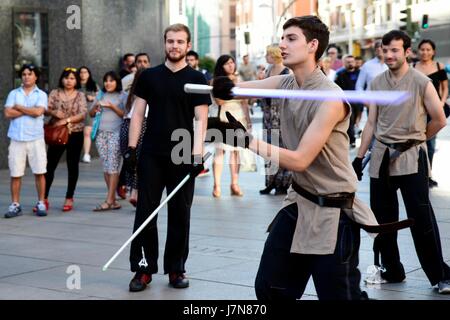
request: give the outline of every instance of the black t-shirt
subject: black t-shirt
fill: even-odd
[[[138,79],[137,85],[134,94],[139,97],[147,101],[149,108],[147,123],[147,128],[143,139],[142,148],[142,153],[158,155],[170,156],[172,148],[181,141],[171,141],[171,137],[174,130],[179,129],[185,129],[189,132],[191,140],[191,149],[193,144],[193,135],[194,107],[201,105],[207,105],[211,104],[210,95],[194,94],[188,94],[183,91],[185,83],[206,84],[204,75],[188,66],[174,73],[162,63],[161,65],[145,70]]]

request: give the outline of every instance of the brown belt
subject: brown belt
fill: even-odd
[[[340,196],[336,197],[321,196],[315,195],[306,190],[296,183],[292,181],[292,186],[295,191],[301,196],[314,203],[322,207],[328,207],[339,208],[344,211],[352,210],[355,193],[341,193]],[[411,227],[414,223],[414,219],[408,219],[400,221],[376,225],[366,225],[358,223],[354,221],[359,227],[367,232],[372,233],[389,233],[397,231],[406,228]],[[349,212],[348,216],[353,216],[352,212]]]
[[[404,152],[411,148],[412,147],[420,144],[424,142],[424,141],[412,139],[405,141],[407,142],[397,143],[386,143],[378,139],[377,139],[379,142],[388,147],[394,149],[399,152]]]

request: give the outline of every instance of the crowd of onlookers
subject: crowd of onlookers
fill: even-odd
[[[39,68],[32,64],[24,64],[20,71],[22,85],[9,93],[5,106],[5,117],[10,120],[8,135],[11,141],[8,156],[11,179],[11,203],[5,217],[12,218],[22,214],[20,199],[21,178],[24,177],[27,158],[32,172],[35,176],[38,200],[33,210],[38,216],[46,216],[50,206],[49,196],[57,167],[65,151],[68,176],[66,195],[62,210],[66,212],[73,210],[75,192],[79,175],[79,160],[88,164],[91,160],[91,145],[94,140],[102,163],[107,192],[104,202],[95,207],[93,211],[101,211],[118,209],[122,207],[116,200],[116,195],[125,199],[127,195],[127,185],[131,188],[130,201],[134,206],[137,200],[136,185],[132,177],[128,177],[126,172],[121,173],[121,155],[120,141],[128,138],[123,132],[123,128],[132,111],[132,97],[129,93],[136,73],[150,67],[150,58],[145,52],[137,55],[128,54],[123,57],[123,69],[118,73],[111,71],[105,73],[100,84],[95,83],[89,68],[84,66],[78,68],[70,67],[64,68],[60,75],[57,88],[51,91],[48,95],[37,87],[40,74]],[[67,140],[50,138],[60,128],[67,131]]]
[[[68,175],[66,195],[62,210],[67,212],[73,209],[80,162],[91,163],[91,146],[94,141],[102,163],[107,192],[104,202],[97,205],[93,210],[100,211],[121,209],[117,196],[125,200],[129,191],[129,202],[136,207],[137,200],[137,176],[121,168],[121,158],[127,147],[129,126],[133,108],[133,87],[140,73],[150,66],[150,56],[145,53],[124,55],[120,72],[110,71],[104,74],[101,83],[96,83],[89,68],[85,65],[78,68],[68,67],[62,70],[57,88],[47,94],[36,86],[40,75],[39,69],[32,64],[24,65],[20,71],[22,85],[9,93],[5,106],[5,115],[10,121],[8,136],[11,140],[8,158],[11,177],[11,203],[5,217],[10,218],[21,214],[20,196],[21,178],[24,174],[27,157],[32,172],[35,176],[38,199],[33,211],[39,216],[45,216],[50,206],[49,196],[56,169],[65,151]],[[387,69],[380,41],[375,41],[374,46],[374,58],[365,62],[359,56],[345,55],[339,60],[339,47],[329,46],[319,65],[328,78],[334,81],[344,90],[366,90],[373,78]],[[186,61],[191,67],[202,72],[210,85],[214,77],[227,76],[235,82],[262,79],[276,75],[289,74],[290,70],[284,66],[280,48],[276,44],[266,47],[266,63],[255,67],[246,54],[238,69],[234,56],[223,55],[217,60],[213,74],[199,67],[199,55],[192,50],[187,54]],[[278,99],[240,100],[225,101],[214,99],[213,104],[214,116],[226,121],[225,112],[228,111],[251,131],[252,106],[255,101],[260,105],[263,113],[264,140],[283,146],[280,131],[280,105]],[[423,40],[418,47],[418,56],[411,61],[411,66],[430,77],[443,102],[448,99],[448,80],[443,64],[433,61],[437,48],[432,40]],[[243,150],[222,144],[214,144],[215,152],[212,167],[214,182],[212,195],[217,198],[221,196],[221,177],[225,150],[230,153],[231,195],[242,196],[243,192],[239,186],[240,164]],[[274,189],[276,195],[285,194],[291,182],[290,172],[280,168],[273,169],[273,164],[267,161],[265,187],[259,193],[268,195]],[[361,134],[360,120],[366,106],[362,104],[351,104],[352,114],[348,131],[350,146],[355,147],[356,137]],[[45,141],[45,128],[66,126],[70,134],[65,144],[53,144]],[[428,142],[429,160],[432,165],[435,143],[435,137]],[[209,174],[210,169],[206,167],[200,176]],[[430,178],[430,187],[437,186],[437,182]],[[145,130],[144,124],[141,139]]]

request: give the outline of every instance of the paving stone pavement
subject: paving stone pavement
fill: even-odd
[[[261,196],[258,192],[264,185],[263,164],[259,159],[259,173],[242,172],[240,176],[240,184],[245,196],[241,198],[231,197],[229,191],[229,172],[227,167],[223,173],[222,196],[219,200],[211,196],[213,180],[212,175],[197,179],[191,222],[190,251],[187,266],[190,288],[183,290],[169,288],[167,276],[159,272],[147,290],[139,293],[128,293],[128,284],[132,276],[129,270],[128,258],[129,248],[124,251],[105,273],[101,268],[131,234],[134,217],[134,208],[125,200],[120,201],[123,209],[109,212],[95,213],[91,210],[105,198],[106,190],[99,159],[89,164],[80,163],[80,177],[75,197],[75,209],[68,214],[61,211],[65,193],[67,174],[65,163],[60,163],[51,192],[49,216],[42,218],[35,217],[31,211],[36,201],[34,179],[28,170],[23,182],[21,199],[24,215],[14,219],[0,219],[0,299],[65,299],[69,300],[88,299],[121,299],[190,300],[209,299],[226,300],[256,300],[253,285],[266,235],[266,228],[280,207],[282,196]],[[391,300],[450,300],[450,295],[440,295],[429,285],[416,256],[409,230],[401,230],[398,239],[400,252],[408,277],[403,283],[370,287],[360,284],[371,298]],[[450,184],[448,164],[450,160],[450,130],[448,125],[439,135],[433,171],[434,176],[440,187],[431,190],[431,197],[440,230],[444,259],[450,263]],[[360,255],[360,269],[363,275],[373,260],[372,249],[372,239],[362,231]],[[9,183],[9,174],[7,170],[0,170],[0,209],[6,211],[10,202]],[[162,208],[158,218],[160,245],[159,270],[162,270],[162,260],[166,234],[166,208]],[[359,187],[358,196],[368,203],[369,199],[369,181],[366,173]],[[302,299],[308,300],[318,299],[311,280]],[[74,288],[73,275],[71,266],[80,269],[80,288]],[[403,204],[400,217],[405,217]],[[261,117],[260,113],[256,112],[254,117]],[[350,157],[354,156],[356,150],[352,150]]]

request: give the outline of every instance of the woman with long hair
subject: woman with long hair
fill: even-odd
[[[64,125],[68,127],[70,133],[68,143],[64,145],[49,145],[47,152],[47,172],[45,175],[46,180],[45,203],[48,210],[49,204],[48,197],[54,177],[55,170],[65,150],[66,152],[66,160],[68,171],[68,182],[65,200],[62,210],[65,212],[73,210],[73,200],[79,174],[79,163],[83,142],[83,136],[84,122],[87,111],[87,102],[84,94],[79,91],[80,85],[80,81],[79,76],[75,68],[68,67],[63,70],[59,80],[58,89],[52,90],[49,96],[48,109],[45,115],[50,116],[49,125],[58,126]]]
[[[120,138],[121,152],[122,156],[127,152],[128,148],[128,136],[129,132],[130,122],[134,108],[134,104],[135,98],[134,92],[140,75],[146,69],[138,69],[135,74],[134,79],[129,90],[129,92],[125,108],[125,113],[123,122],[121,128],[120,134]],[[130,189],[130,197],[129,202],[136,208],[137,202],[137,196],[138,182],[137,171],[134,172],[126,172],[125,177],[127,187]],[[140,152],[140,148],[142,141],[146,128],[146,116],[143,122],[140,137],[137,146],[137,157],[139,157]]]
[[[215,153],[213,163],[214,187],[212,195],[215,197],[221,197],[221,176],[223,168],[224,151],[230,151],[230,164],[231,180],[230,191],[232,196],[242,196],[243,194],[238,184],[239,170],[239,149],[225,144],[221,143],[216,145]],[[245,100],[235,100],[235,99],[226,101],[218,99],[214,100],[219,107],[220,112],[219,116],[221,121],[228,122],[225,113],[227,110],[249,130],[251,129],[251,123],[248,105]],[[217,60],[214,72],[214,77],[227,76],[236,83],[239,81],[236,75],[236,66],[235,59],[229,55],[222,55]]]
[[[100,124],[98,128],[98,132],[95,139],[95,143],[101,159],[102,160],[104,176],[108,191],[105,201],[96,207],[93,211],[104,211],[120,209],[121,205],[116,200],[116,189],[118,184],[121,160],[120,145],[120,129],[125,112],[126,94],[123,94],[121,80],[117,73],[110,71],[103,76],[103,87],[101,92],[96,98],[90,111],[90,116],[94,117],[97,112],[101,112]]]
[[[262,99],[263,123],[264,137],[267,142],[271,144],[275,144],[284,149],[280,131],[281,101],[280,99]],[[292,178],[291,172],[285,169],[280,168],[270,161],[266,161],[265,166],[266,170],[265,185],[265,189],[260,190],[260,194],[269,194],[275,188],[275,195],[286,194],[289,186],[290,186]],[[278,45],[274,44],[268,46],[266,50],[266,60],[269,65],[265,75],[266,78],[273,76],[289,74],[289,69],[283,65],[281,50]]]
[[[444,65],[433,60],[436,53],[436,44],[431,40],[425,39],[420,42],[418,47],[420,59],[418,62],[413,64],[413,67],[430,78],[441,100],[442,106],[445,104],[448,97],[448,80]],[[430,165],[432,167],[433,158],[435,150],[436,136],[435,136],[427,141],[428,156]],[[429,176],[429,186],[430,188],[438,186],[438,183]]]
[[[100,89],[92,77],[92,74],[90,70],[87,66],[83,66],[78,69],[78,73],[80,80],[80,88],[79,90],[85,94],[88,105],[87,104],[88,111],[92,106],[92,104],[97,94]],[[82,162],[90,163],[91,159],[90,153],[91,145],[91,137],[90,137],[92,130],[92,119],[87,112],[85,123],[84,131],[83,153]]]

